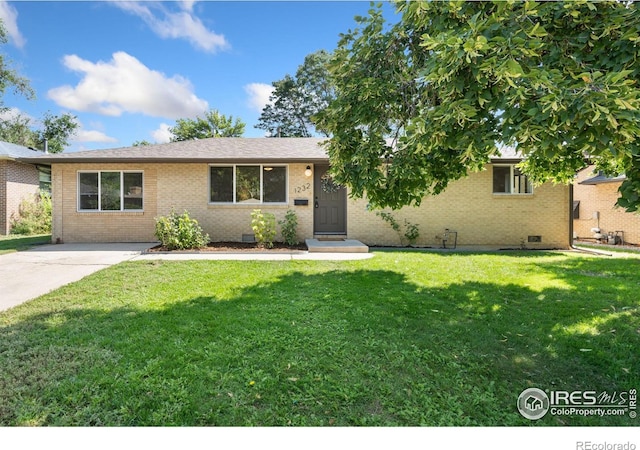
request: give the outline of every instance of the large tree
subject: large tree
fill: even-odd
[[[35,126],[30,118],[20,113],[0,122],[0,140],[34,148],[43,148],[46,139],[47,145],[49,153],[61,153],[69,144],[69,139],[74,136],[79,125],[75,116],[66,113],[59,116],[46,112],[41,121],[41,126]]]
[[[501,145],[514,146],[525,158],[522,169],[537,183],[547,181],[568,182],[589,160],[610,174],[627,173],[618,203],[633,212],[640,204],[640,87],[638,83],[640,72],[640,13],[635,3],[607,2],[448,2],[397,2],[400,20],[392,26],[386,24],[379,7],[371,10],[368,17],[359,18],[360,28],[343,35],[330,66],[338,97],[319,117],[319,125],[331,136],[329,151],[336,180],[350,186],[355,196],[367,195],[373,205],[396,207],[419,203],[425,195],[439,193],[452,181],[465,176],[469,170],[480,170]]]
[[[216,110],[211,110],[202,117],[198,117],[195,119],[178,119],[175,126],[169,129],[173,135],[171,142],[218,137],[239,137],[243,135],[245,130],[245,123],[238,119],[233,120],[233,116],[226,116],[220,113]]]
[[[317,113],[325,108],[334,97],[334,91],[328,68],[330,54],[324,50],[321,50],[306,56],[302,65],[297,69],[295,78],[288,74],[282,79],[272,83],[274,90],[261,114],[256,128],[265,130],[273,137],[310,137],[318,132],[313,122],[313,118]]]
[[[29,80],[21,75],[11,67],[5,56],[0,51],[0,112],[5,112],[8,108],[4,107],[3,96],[7,89],[12,89],[14,93],[22,95],[30,99],[35,97],[35,93],[31,87]],[[1,18],[0,20],[0,44],[7,44],[7,35]]]

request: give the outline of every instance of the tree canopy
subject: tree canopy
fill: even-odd
[[[481,170],[502,145],[515,147],[525,158],[522,168],[534,182],[569,182],[588,160],[610,175],[627,173],[618,203],[633,212],[640,204],[640,112],[640,60],[640,15],[635,3],[573,1],[569,2],[406,2],[396,2],[401,19],[393,25],[386,24],[380,8],[372,8],[368,17],[358,18],[359,28],[342,36],[330,66],[337,97],[318,117],[318,126],[331,136],[328,147],[336,181],[349,185],[355,197],[366,195],[374,206],[398,207],[419,203],[425,195],[441,193],[451,181],[464,177],[470,170]]]
[[[22,76],[10,66],[10,63],[2,53],[0,53],[0,112],[3,112],[7,110],[3,101],[3,96],[7,89],[13,89],[14,93],[22,95],[29,99],[35,98],[35,93],[31,87],[28,79]],[[7,44],[7,35],[1,18],[0,20],[0,44]]]
[[[66,113],[59,116],[47,112],[41,120],[42,124],[41,127],[35,127],[30,118],[21,114],[0,122],[0,140],[33,148],[43,148],[45,138],[47,141],[48,151],[51,153],[61,153],[69,144],[69,140],[76,132],[79,126],[75,116]]]
[[[288,74],[282,79],[272,83],[274,90],[270,97],[269,102],[263,110],[256,128],[265,130],[273,137],[312,137],[317,131],[313,122],[313,118],[319,111],[323,110],[334,97],[334,91],[328,68],[330,54],[324,50],[321,50],[306,56],[302,65],[297,69],[295,78]]]
[[[198,117],[195,119],[178,119],[175,126],[169,129],[173,135],[171,142],[218,137],[239,137],[243,135],[245,130],[245,123],[238,119],[233,120],[233,116],[226,116],[220,113],[216,110],[211,110],[202,117]]]

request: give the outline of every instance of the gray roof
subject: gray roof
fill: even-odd
[[[323,162],[328,161],[328,156],[325,150],[319,145],[326,139],[322,138],[210,138],[143,146],[42,155],[37,158],[23,158],[24,162],[59,163],[105,162],[211,162]]]
[[[31,149],[26,147],[3,141],[0,141],[0,159],[4,159],[15,160],[21,158],[28,158],[40,156],[46,156],[43,152]]]
[[[625,174],[622,175],[611,177],[605,175],[601,172],[599,172],[598,175],[578,183],[584,185],[595,185],[608,183],[612,183],[624,181],[626,178]]]

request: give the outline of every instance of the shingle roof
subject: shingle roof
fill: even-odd
[[[625,174],[613,177],[609,177],[600,172],[598,175],[580,182],[577,184],[588,185],[595,185],[607,183],[612,183],[624,181],[626,178]]]
[[[63,163],[94,162],[242,162],[297,162],[320,162],[328,161],[328,156],[325,150],[319,145],[326,139],[322,138],[211,138],[207,139],[194,140],[143,146],[43,155],[37,158],[25,158],[24,162]]]
[[[35,150],[22,146],[7,142],[0,141],[0,159],[9,159],[13,160],[21,158],[27,158],[41,156],[45,155],[43,152]]]

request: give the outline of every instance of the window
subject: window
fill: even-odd
[[[217,203],[256,204],[265,203],[287,203],[287,166],[257,165],[235,165],[233,166],[210,166],[210,203]]]
[[[533,191],[533,187],[525,174],[521,173],[520,169],[514,165],[493,165],[493,193],[502,194],[531,194]]]
[[[97,172],[78,172],[78,210],[83,211],[141,211],[143,207],[143,176],[142,172],[107,171]]]

